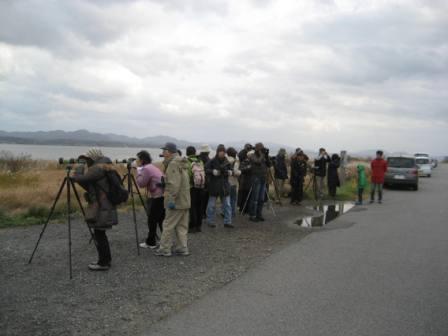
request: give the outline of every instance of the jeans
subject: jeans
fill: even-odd
[[[164,231],[162,227],[164,218],[165,218],[164,200],[163,196],[158,198],[149,198],[147,202],[147,208],[149,209],[148,222],[148,235],[145,243],[152,246],[156,245],[157,227],[159,227],[161,232]]]
[[[231,186],[230,193],[230,198],[231,212],[232,218],[236,217],[237,198],[237,186],[235,185],[236,186]]]
[[[221,197],[222,207],[222,211],[224,215],[224,224],[231,224],[232,222],[232,213],[230,201],[230,196],[223,196],[225,197]],[[213,196],[209,196],[209,198],[207,208],[207,224],[211,225],[214,224],[216,213],[216,203],[217,197]]]
[[[262,217],[262,211],[264,203],[266,190],[266,182],[264,178],[257,177],[253,177],[252,182],[252,186],[250,202],[250,209],[249,211],[250,217],[255,217],[259,218]]]
[[[379,183],[372,183],[371,186],[371,201],[374,201],[375,195],[375,191],[378,190],[378,200],[381,201],[382,199],[383,188],[383,184]]]
[[[110,248],[108,240],[106,233],[106,231],[104,230],[95,229],[94,234],[96,242],[96,246],[98,253],[98,264],[102,266],[109,266],[111,263],[111,255]]]

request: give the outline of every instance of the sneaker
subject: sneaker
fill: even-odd
[[[188,249],[182,250],[178,249],[180,250],[176,250],[175,253],[176,255],[181,256],[188,256],[190,255],[190,251],[189,253]]]
[[[355,203],[355,205],[359,205],[357,206],[362,205],[363,205],[363,203],[358,201],[358,202]]]
[[[157,245],[156,244],[152,245],[149,245],[145,242],[143,242],[138,245],[142,248],[148,249],[146,248],[153,249],[157,248]]]
[[[370,202],[368,203],[373,204],[374,202],[374,200],[370,200]]]
[[[227,228],[233,228],[236,227],[232,224],[224,224],[224,227]]]
[[[158,256],[167,257],[171,257],[172,255],[172,253],[170,252],[159,249],[157,249],[154,253],[154,255]]]
[[[100,265],[97,263],[92,263],[88,265],[89,270],[94,271],[104,271],[109,270],[110,266],[111,265]]]
[[[264,217],[260,216],[261,217],[257,217],[256,219],[261,222],[264,222],[265,221]]]
[[[254,217],[250,217],[249,220],[252,222],[258,222],[259,221],[258,218]]]
[[[378,200],[378,204],[382,204],[382,200]]]

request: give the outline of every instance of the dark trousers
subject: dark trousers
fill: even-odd
[[[146,240],[146,244],[153,246],[158,242],[156,241],[157,235],[157,227],[159,227],[162,233],[162,225],[165,217],[164,200],[163,196],[158,198],[149,198],[147,202],[147,209],[149,209],[148,222],[148,230],[149,228],[148,236]]]
[[[291,197],[291,203],[296,202],[302,202],[303,198],[303,181],[299,181],[301,182],[298,182],[293,185],[292,184]]]
[[[201,214],[203,218],[206,218],[207,214],[207,207],[209,198],[209,194],[207,190],[205,189],[203,189],[201,193]]]
[[[383,192],[383,184],[377,183],[372,183],[371,186],[371,201],[374,201],[375,191],[378,190],[378,200],[380,201],[382,200]]]
[[[200,229],[202,225],[203,213],[203,208],[202,201],[204,197],[203,194],[205,193],[204,189],[194,188],[194,187],[190,189],[191,202],[190,213],[189,228],[192,229]]]
[[[330,185],[328,186],[329,194],[332,198],[335,198],[336,197],[337,187],[336,185]]]
[[[101,230],[95,229],[94,234],[96,242],[96,246],[98,253],[98,264],[102,266],[107,266],[111,264],[111,255],[110,248],[107,236],[105,230]]]
[[[358,202],[361,203],[363,202],[363,196],[364,188],[358,188]]]

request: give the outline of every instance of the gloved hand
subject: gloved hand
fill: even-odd
[[[228,170],[228,176],[232,176],[233,174],[232,170]]]
[[[168,205],[168,209],[172,210],[175,209],[175,203],[171,201],[169,201],[167,207]]]
[[[219,171],[215,169],[213,169],[213,175],[215,176],[219,176],[220,175],[220,171]]]
[[[137,169],[138,174],[142,174],[141,173],[143,169],[144,168],[139,166],[135,169]]]

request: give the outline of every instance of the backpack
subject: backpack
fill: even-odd
[[[114,205],[118,205],[127,201],[129,196],[128,190],[124,186],[120,176],[117,171],[113,170],[108,170],[104,172],[109,185],[109,192],[105,192],[107,199]]]
[[[205,187],[205,171],[203,166],[201,162],[192,162],[191,169],[192,175],[193,187],[197,188],[202,189]]]

